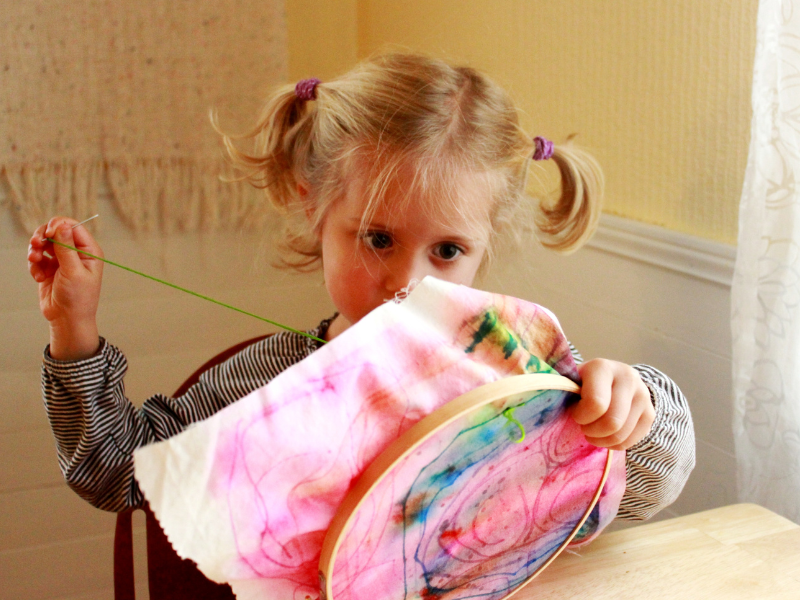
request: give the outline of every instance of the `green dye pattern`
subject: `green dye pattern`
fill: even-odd
[[[474,351],[477,345],[481,343],[486,337],[492,333],[497,325],[497,314],[493,309],[489,309],[484,313],[482,322],[478,329],[473,336],[473,340],[469,347],[464,352],[470,353]]]
[[[509,422],[515,424],[519,429],[521,433],[521,437],[513,441],[516,443],[521,443],[525,440],[526,432],[522,423],[513,416],[513,411],[517,408],[514,406],[505,409],[502,414]]]
[[[468,353],[474,352],[477,346],[485,341],[493,344],[502,348],[505,359],[509,359],[516,350],[521,349],[528,354],[529,358],[524,368],[526,373],[557,373],[550,365],[528,351],[524,341],[505,325],[499,318],[497,312],[493,307],[484,311],[480,326],[474,334],[472,341],[464,351]]]
[[[542,360],[538,357],[530,353],[529,359],[525,367],[526,373],[556,373],[555,369],[552,368],[549,364]]]
[[[504,354],[504,358],[508,359],[517,348],[519,345],[517,338],[508,329],[504,328],[508,334],[508,340],[503,348]]]

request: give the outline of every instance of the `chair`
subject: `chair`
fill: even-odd
[[[229,585],[212,582],[203,575],[192,561],[180,558],[169,542],[147,503],[142,507],[146,520],[147,555],[148,565],[148,585],[151,600],[235,600],[234,595]],[[115,600],[135,600],[135,590],[133,556],[132,509],[118,514],[114,542],[114,578]],[[193,373],[175,393],[175,397],[183,395],[191,385],[197,382],[201,374],[210,368],[226,360],[238,352],[268,336],[260,336],[240,343],[213,357]]]

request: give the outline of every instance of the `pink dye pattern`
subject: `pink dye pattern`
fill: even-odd
[[[370,600],[374,598],[481,598],[499,600],[532,576],[570,535],[585,512],[599,485],[606,461],[606,451],[588,444],[574,421],[565,412],[560,392],[547,392],[540,396],[550,395],[559,414],[544,426],[526,425],[529,442],[517,444],[501,430],[491,432],[494,440],[487,443],[484,435],[473,434],[481,422],[490,423],[492,416],[501,415],[504,407],[487,407],[481,414],[459,420],[422,445],[383,479],[357,512],[337,554],[332,585],[335,600]],[[612,517],[624,489],[616,484],[599,509],[598,522],[589,526],[593,538]],[[442,471],[437,471],[436,461],[449,468],[461,456],[467,464],[460,476],[437,486]],[[624,481],[624,455],[618,452],[613,461],[610,482]],[[532,412],[530,422],[540,413]],[[493,424],[502,426],[502,417]]]
[[[305,360],[289,368],[264,387],[176,437],[136,453],[136,475],[162,526],[180,555],[192,558],[209,578],[230,583],[239,598],[318,598],[318,556],[327,527],[352,483],[384,448],[420,419],[456,397],[479,386],[513,374],[556,370],[576,381],[577,372],[565,338],[550,313],[532,303],[427,279],[401,305],[385,304]],[[436,540],[456,555],[476,545],[520,544],[497,532],[489,515],[486,519],[459,525]],[[539,461],[546,472],[554,456],[572,458],[584,447],[573,439],[545,437],[532,444],[516,444],[502,461]],[[545,528],[563,518],[558,510],[538,508],[531,493],[523,491],[511,508],[531,522],[531,509],[547,518],[533,520]],[[557,467],[542,480],[545,489],[562,489],[561,495],[581,492],[589,486],[574,469],[567,478]],[[393,483],[387,482],[369,516],[359,513],[359,522],[383,523],[390,531],[395,505],[388,501]],[[380,559],[378,566],[347,550],[353,564],[395,573],[396,566]],[[621,494],[613,493],[599,512],[602,526],[613,518]],[[492,513],[503,504],[497,498],[485,506]]]

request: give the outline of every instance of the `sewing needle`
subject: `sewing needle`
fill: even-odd
[[[72,226],[72,229],[74,229],[81,225],[82,225],[100,216],[98,215],[100,214],[96,214],[88,218],[83,221]]]
[[[99,214],[96,214],[76,224],[71,227],[73,230],[79,226],[84,224],[100,216]],[[44,252],[42,253],[49,258],[54,258],[48,254],[50,253]],[[41,240],[44,242],[49,241],[46,239]]]

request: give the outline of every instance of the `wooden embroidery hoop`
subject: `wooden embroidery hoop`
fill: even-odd
[[[547,390],[558,390],[576,393],[580,392],[580,387],[571,380],[560,375],[539,373],[518,375],[488,383],[458,397],[422,419],[403,434],[389,446],[374,460],[347,494],[333,518],[323,542],[319,566],[320,576],[320,600],[334,600],[332,582],[336,556],[350,524],[362,504],[385,476],[401,461],[423,443],[455,420],[490,403],[512,396],[529,392]],[[598,486],[582,517],[564,541],[534,573],[505,596],[503,600],[508,599],[542,572],[566,547],[580,529],[598,501],[610,471],[613,451],[608,449],[605,466]]]

